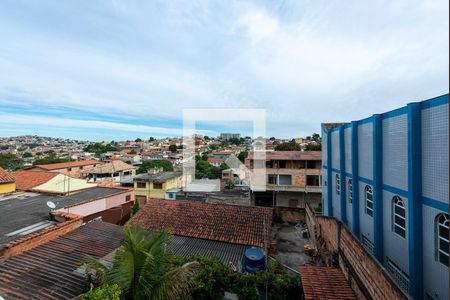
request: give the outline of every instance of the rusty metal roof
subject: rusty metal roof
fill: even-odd
[[[105,222],[91,222],[72,231],[62,236],[23,253],[0,262],[0,296],[6,299],[70,299],[84,292],[86,287],[86,280],[75,271],[81,264],[82,259],[89,255],[98,259],[106,255],[118,247],[123,236],[123,227]]]

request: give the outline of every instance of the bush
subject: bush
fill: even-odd
[[[173,171],[173,166],[171,162],[167,160],[153,160],[151,161],[147,161],[143,163],[142,164],[137,171],[137,174],[147,173],[149,169],[156,168],[163,168],[163,171]]]
[[[265,295],[267,290],[267,299],[271,299],[275,300],[282,299],[297,299],[301,292],[300,281],[298,275],[294,276],[288,275],[277,261],[269,261],[269,266],[268,271],[263,271],[255,273],[241,273],[235,272],[231,266],[223,263],[217,257],[207,258],[200,256],[194,256],[186,258],[179,258],[173,257],[172,260],[175,265],[179,265],[187,261],[194,260],[199,262],[201,266],[194,278],[194,289],[191,295],[192,299],[206,300],[207,299],[222,299],[223,290],[238,294],[240,299],[246,300],[255,299],[259,299],[260,295]]]
[[[120,300],[121,292],[120,287],[116,284],[110,285],[106,284],[90,291],[85,294],[82,299],[85,300]]]

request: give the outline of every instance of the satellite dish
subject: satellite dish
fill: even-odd
[[[55,203],[51,202],[53,201],[47,201],[46,205],[51,209],[57,208],[56,207]]]

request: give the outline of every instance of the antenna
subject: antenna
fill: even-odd
[[[46,204],[50,209],[55,209],[56,208],[56,204],[51,201],[47,201]]]

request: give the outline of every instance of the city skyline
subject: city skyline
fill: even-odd
[[[320,122],[340,122],[367,117],[369,113],[388,111],[412,101],[420,101],[448,92],[448,1],[388,2],[309,3],[290,1],[272,3],[228,2],[224,4],[202,1],[193,1],[187,4],[156,2],[143,4],[114,2],[109,6],[96,1],[82,8],[74,3],[43,1],[38,4],[15,1],[2,4],[0,12],[0,35],[2,39],[0,50],[0,67],[5,71],[0,76],[0,123],[2,136],[33,134],[95,140],[114,140],[147,136],[158,137],[180,135],[182,126],[182,110],[186,108],[262,108],[267,110],[267,135],[283,138],[301,136],[320,131]],[[245,133],[245,129],[216,124],[199,129],[214,130],[213,134],[232,131]]]

